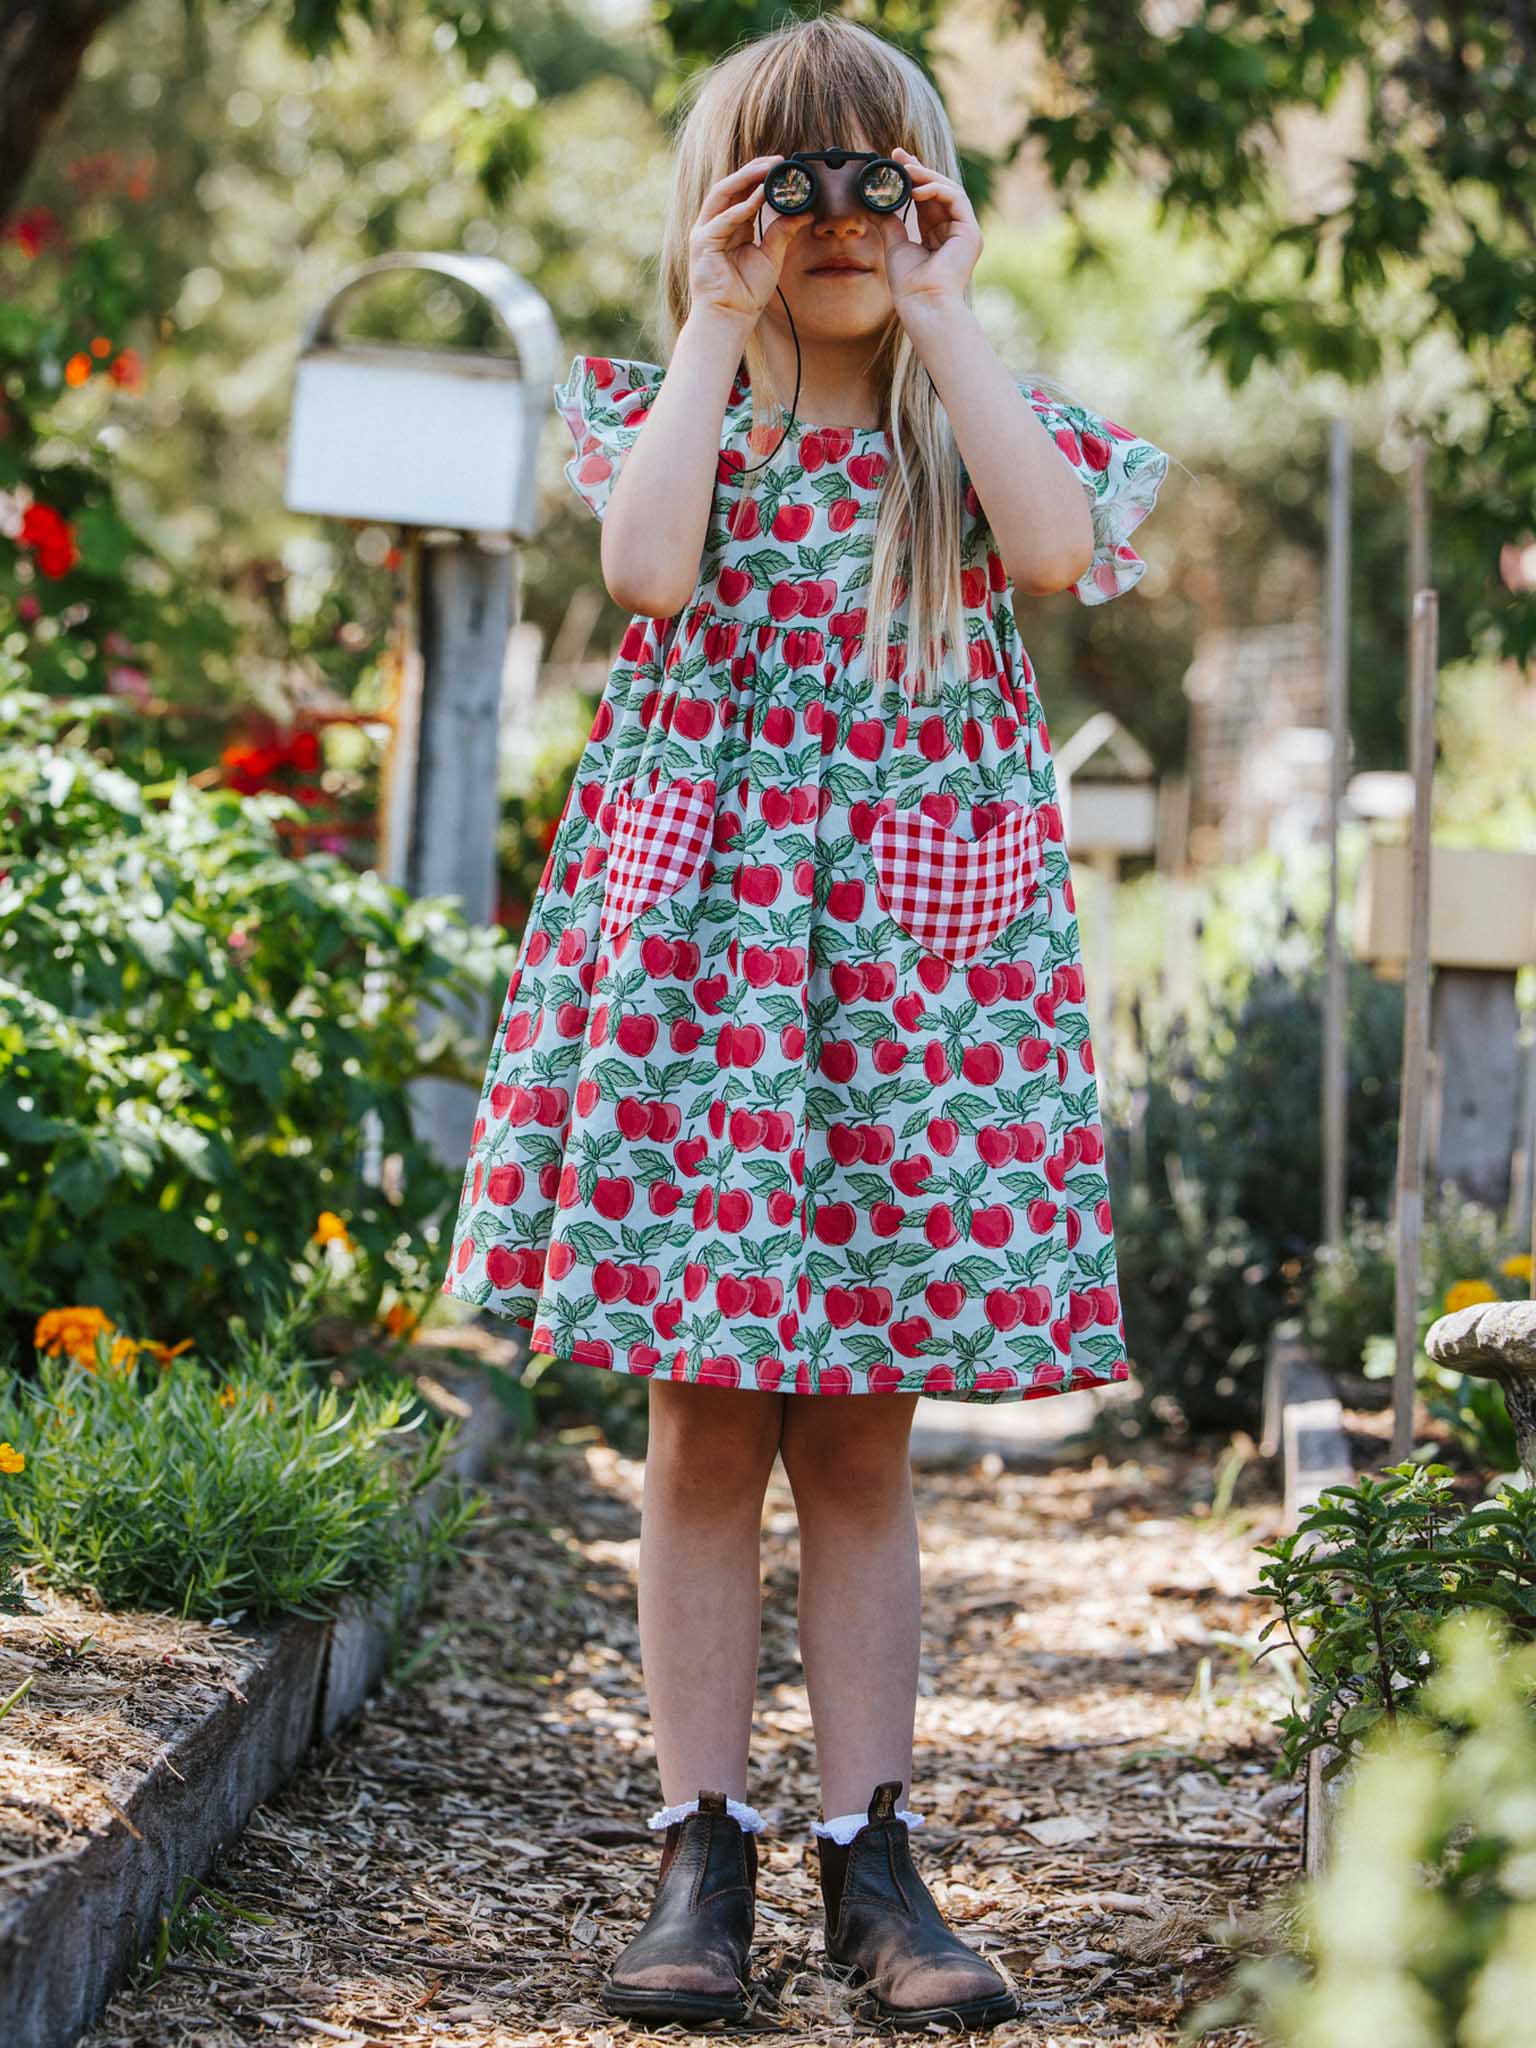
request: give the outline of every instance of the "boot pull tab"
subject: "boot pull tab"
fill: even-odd
[[[881,1782],[876,1788],[867,1810],[867,1819],[871,1825],[894,1820],[897,1800],[902,1789],[902,1780]]]
[[[727,1813],[727,1796],[722,1791],[701,1789],[698,1795],[698,1810],[702,1813],[711,1813],[723,1816]]]

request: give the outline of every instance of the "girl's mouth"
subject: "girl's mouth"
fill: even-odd
[[[837,261],[810,267],[807,274],[813,276],[846,277],[860,276],[868,273],[869,266],[848,262]]]

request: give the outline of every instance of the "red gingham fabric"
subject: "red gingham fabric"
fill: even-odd
[[[715,782],[682,780],[647,790],[623,784],[603,810],[601,822],[611,830],[599,929],[611,941],[642,912],[681,886],[695,870],[712,837],[716,789]]]
[[[972,964],[996,936],[1026,909],[1037,888],[1041,857],[1039,825],[1034,808],[1020,805],[975,840],[961,838],[919,808],[880,813],[871,838],[879,900],[892,917],[922,945],[959,967]]]

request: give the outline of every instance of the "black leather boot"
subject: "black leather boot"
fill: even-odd
[[[599,1996],[606,2010],[627,2017],[696,2025],[746,2018],[748,1954],[754,1926],[757,1859],[755,1840],[728,1811],[725,1793],[701,1789],[698,1809],[665,1829],[656,1895],[646,1922],[618,1958]]]
[[[912,1861],[908,1826],[894,1812],[903,1781],[881,1782],[870,1801],[867,1821],[846,1846],[817,1835],[827,1954],[832,1962],[853,1967],[853,1981],[869,1990],[882,2016],[899,2029],[922,2030],[935,2021],[951,2027],[985,2028],[1016,2016],[1020,2007],[997,1971],[949,1929]]]

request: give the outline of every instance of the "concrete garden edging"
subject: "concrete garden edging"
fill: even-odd
[[[106,1825],[37,1864],[50,1866],[45,1882],[0,1904],[0,2041],[8,2048],[70,2048],[100,2012],[147,1946],[184,1880],[200,1878],[257,1807],[293,1774],[312,1745],[328,1738],[356,1712],[383,1675],[401,1624],[424,1590],[417,1578],[372,1603],[349,1602],[328,1622],[296,1620],[260,1633],[223,1698],[177,1736],[120,1801]],[[460,1421],[460,1435],[445,1465],[444,1482],[482,1477],[508,1424],[509,1412],[493,1390],[488,1369],[517,1372],[527,1356],[526,1338],[474,1324],[424,1333],[411,1348],[441,1356],[442,1394]],[[477,1359],[481,1369],[464,1375],[451,1354]],[[430,1510],[432,1488],[418,1510]]]
[[[1331,1378],[1306,1346],[1297,1323],[1287,1320],[1273,1330],[1267,1357],[1262,1450],[1282,1455],[1284,1482],[1284,1518],[1291,1530],[1328,1486],[1353,1484],[1357,1478],[1344,1425],[1342,1407]],[[1322,1773],[1333,1752],[1314,1751],[1308,1761],[1304,1810],[1304,1868],[1313,1877],[1322,1869],[1342,1787],[1341,1778],[1326,1779]]]

